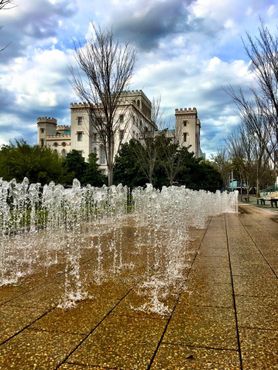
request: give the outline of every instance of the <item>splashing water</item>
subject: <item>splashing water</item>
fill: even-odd
[[[78,180],[74,179],[72,188],[66,189],[61,185],[56,185],[52,182],[42,188],[39,184],[32,184],[25,178],[21,184],[14,180],[7,182],[0,178],[0,285],[17,284],[19,280],[43,268],[47,270],[57,266],[63,271],[64,283],[64,293],[58,306],[62,308],[71,308],[80,300],[88,298],[87,284],[101,284],[105,280],[112,279],[120,274],[127,275],[127,270],[133,274],[132,282],[140,290],[147,292],[150,301],[137,309],[164,315],[169,313],[167,306],[163,302],[166,296],[180,287],[185,269],[190,265],[191,254],[188,250],[189,234],[189,227],[204,228],[209,217],[225,212],[237,212],[237,192],[229,193],[194,191],[181,187],[164,187],[160,191],[149,185],[145,188],[135,188],[132,193],[132,203],[127,188],[121,185],[109,187],[95,188],[89,185],[82,188]],[[86,264],[86,276],[83,270]]]

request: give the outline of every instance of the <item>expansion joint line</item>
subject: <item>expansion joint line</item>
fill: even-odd
[[[277,279],[278,277],[278,276],[276,272],[269,263],[265,256],[264,255],[261,250],[256,243],[253,237],[252,238],[252,234],[248,231],[247,227],[243,224],[241,220],[240,221],[240,222],[242,226],[246,232],[248,234],[254,245],[265,261],[266,263],[269,267]]]
[[[63,365],[72,354],[77,350],[92,333],[98,328],[101,324],[111,313],[124,299],[132,290],[134,288],[130,288],[124,296],[115,304],[95,326],[86,334],[78,344],[78,345],[74,347],[74,349],[70,351],[62,361],[56,366],[55,370],[59,369],[61,365]]]
[[[167,321],[164,329],[160,339],[152,357],[148,366],[147,365],[147,370],[150,370],[154,360],[156,356],[164,337],[170,322],[172,318],[177,306],[180,299],[181,293],[182,295],[182,290],[181,290],[174,305],[173,309]],[[205,232],[201,239],[197,250],[192,261],[190,269],[188,274],[186,278],[188,279],[189,276],[192,269],[192,267],[195,261],[202,244],[203,241],[207,232],[212,219],[213,218],[210,218]]]
[[[225,223],[225,227],[226,239],[228,255],[229,263],[230,275],[232,290],[233,306],[235,315],[235,319],[237,338],[238,351],[239,355],[240,367],[241,370],[243,369],[242,355],[240,342],[239,331],[238,318],[236,305],[235,294],[233,277],[231,260],[230,251],[229,238],[227,228],[227,224],[226,213],[224,216]]]
[[[22,332],[26,329],[27,329],[31,326],[36,322],[45,316],[56,308],[56,306],[53,306],[38,317],[35,319],[30,323],[22,328],[11,336],[0,343],[0,346],[4,345],[4,344],[12,339]]]

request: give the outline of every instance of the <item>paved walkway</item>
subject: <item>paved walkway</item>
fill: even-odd
[[[136,311],[131,307],[143,302],[145,297],[139,296],[133,288],[132,280],[121,278],[98,287],[94,285],[91,289],[92,299],[80,302],[75,309],[64,311],[56,307],[63,287],[62,279],[56,266],[47,276],[40,272],[26,279],[19,286],[0,288],[0,369],[59,369],[63,370],[108,369],[253,369],[278,369],[278,287],[277,283],[278,267],[277,251],[278,247],[278,224],[273,215],[246,205],[240,215],[228,214],[211,219],[206,230],[192,232],[195,240],[191,244],[190,268],[185,279],[187,290],[183,290],[175,297],[166,301],[172,312],[166,317]]]

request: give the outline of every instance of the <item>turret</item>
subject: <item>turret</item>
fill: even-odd
[[[41,146],[45,146],[46,144],[46,140],[47,136],[52,135],[56,135],[57,120],[55,118],[51,117],[38,117],[37,119],[38,133],[38,145]]]
[[[200,127],[201,125],[198,116],[197,110],[194,106],[193,108],[187,108],[175,109],[176,125],[176,139],[180,146],[187,147],[190,152],[194,152],[195,156],[199,157],[200,153]]]

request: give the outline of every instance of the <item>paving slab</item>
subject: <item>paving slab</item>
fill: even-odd
[[[55,369],[71,351],[73,349],[79,344],[83,337],[79,335],[68,335],[57,333],[51,333],[26,329],[0,347],[0,370],[14,369],[23,370],[37,369],[44,370]]]
[[[45,313],[45,310],[37,308],[24,307],[14,306],[7,304],[0,307],[0,343],[2,343],[13,336],[18,333],[26,327],[30,325]]]
[[[252,370],[257,369],[278,369],[278,330],[264,330],[258,329],[240,328],[240,338],[242,354],[243,368],[244,369]]]
[[[186,369],[190,370],[193,369],[216,369],[235,370],[240,369],[240,362],[238,352],[229,350],[222,350],[184,346],[180,345],[168,345],[162,344],[160,347],[156,357],[151,368],[154,370],[170,370],[177,369],[181,370]]]
[[[159,297],[159,301],[162,306],[166,309],[163,315],[156,312],[151,312],[149,309],[152,305],[149,295],[145,292],[141,290],[136,289],[131,291],[115,308],[113,313],[119,315],[126,315],[130,317],[137,317],[141,318],[163,320],[169,317],[176,303],[178,294],[176,292],[166,297]]]
[[[278,299],[278,282],[275,277],[271,277],[265,276],[263,280],[260,276],[244,276],[240,275],[238,276],[234,276],[233,281],[234,279],[234,287],[236,295],[257,296],[268,296]]]
[[[277,369],[278,311],[277,261],[278,235],[276,219],[269,213],[258,212],[250,206],[247,213],[222,215],[212,218],[204,230],[190,229],[191,242],[187,246],[186,267],[175,287],[171,287],[168,295],[158,294],[159,303],[168,309],[161,315],[149,311],[152,301],[148,290],[141,289],[146,273],[146,256],[152,269],[154,259],[150,252],[150,246],[144,243],[139,247],[134,247],[134,229],[124,226],[122,233],[123,269],[112,271],[113,257],[109,248],[110,233],[104,237],[102,275],[95,274],[97,266],[96,248],[86,248],[82,251],[80,273],[89,297],[77,303],[74,308],[63,310],[57,307],[63,297],[65,286],[63,265],[47,267],[19,281],[17,286],[0,287],[0,329],[2,344],[0,348],[0,369],[60,369],[64,370],[99,369],[230,369]],[[95,237],[85,235],[90,243]]]
[[[238,296],[237,295],[236,300],[237,314],[239,327],[243,327],[263,329],[277,330],[278,326],[278,301],[273,299],[268,305],[264,304],[267,301],[262,301],[260,297]]]
[[[219,283],[222,284],[231,284],[231,279],[230,268],[220,267],[215,268],[211,266],[207,266],[203,264],[202,265],[202,270],[201,268],[202,273],[200,273],[200,269],[199,266],[193,266],[190,273],[187,283],[192,282],[192,284],[206,284],[211,285]]]
[[[261,262],[263,263],[256,263],[258,262],[253,263],[249,261],[239,261],[239,263],[233,263],[232,268],[233,266],[233,275],[256,277],[261,276],[263,280],[264,278],[273,277],[273,272],[270,266],[264,261]]]
[[[34,286],[32,289],[10,301],[10,304],[17,306],[44,308],[46,310],[50,309],[50,308],[55,306],[60,303],[64,294],[64,284],[60,283],[51,283],[46,285],[38,286]]]
[[[0,298],[0,306],[19,296],[25,293],[29,290],[19,285],[7,285],[5,286],[0,287],[1,291]]]
[[[211,347],[217,349],[222,349],[237,350],[237,338],[235,318],[233,309],[228,308],[192,306],[188,306],[182,301],[177,306],[163,339],[163,343],[179,344],[188,345],[199,347]]]
[[[50,332],[68,333],[75,334],[87,334],[99,323],[114,306],[116,302],[110,301],[109,300],[98,302],[92,299],[93,300],[85,300],[80,302],[74,307],[70,309],[55,308],[34,323],[31,327],[32,329],[43,330]]]
[[[115,368],[102,367],[96,366],[89,366],[81,365],[74,363],[65,363],[57,368],[60,370],[111,370],[115,370]]]
[[[67,361],[80,364],[107,367],[126,369],[142,369],[147,367],[153,354],[164,329],[166,321],[118,315],[111,315],[99,326],[69,358]]]

